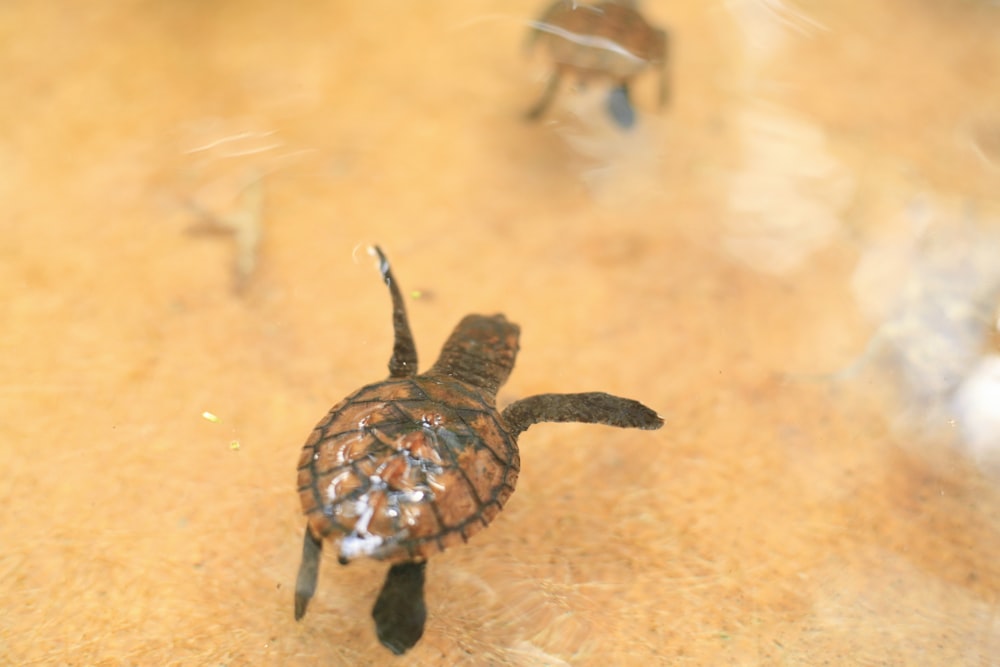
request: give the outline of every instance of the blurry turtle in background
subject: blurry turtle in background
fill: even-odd
[[[658,429],[664,422],[654,411],[638,402],[604,393],[546,394],[520,399],[498,412],[495,395],[512,371],[518,349],[519,327],[501,315],[469,315],[462,319],[446,342],[436,363],[424,373],[417,374],[417,356],[401,293],[384,254],[376,247],[380,270],[392,297],[395,340],[387,379],[363,387],[335,405],[317,425],[303,447],[298,463],[297,486],[307,523],[295,595],[295,619],[301,619],[315,591],[323,540],[331,541],[342,565],[362,556],[392,563],[373,610],[378,639],[395,654],[403,654],[422,637],[426,615],[423,589],[427,557],[463,541],[490,523],[514,490],[520,467],[517,436],[533,424],[545,421],[599,423],[625,428]]]
[[[637,9],[634,2],[610,0],[589,4],[566,0],[556,0],[533,24],[528,40],[528,49],[539,43],[546,47],[555,67],[541,97],[525,116],[530,120],[536,120],[544,114],[553,100],[564,75],[574,75],[583,85],[594,79],[610,81],[613,86],[607,101],[607,111],[621,128],[630,129],[635,124],[635,113],[631,104],[629,88],[632,79],[648,68],[659,68],[659,103],[661,108],[666,104],[668,96],[667,66],[668,32],[649,24]]]

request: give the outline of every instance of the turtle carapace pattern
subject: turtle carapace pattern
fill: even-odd
[[[654,411],[636,401],[603,393],[543,394],[516,401],[499,413],[495,397],[513,368],[518,349],[519,327],[501,315],[470,315],[462,319],[447,340],[436,363],[424,373],[417,374],[417,355],[400,290],[382,250],[374,248],[381,274],[391,294],[395,340],[387,379],[363,387],[336,404],[314,429],[303,448],[298,463],[298,491],[307,521],[295,594],[295,619],[301,619],[315,591],[324,540],[335,548],[340,564],[364,556],[392,563],[373,610],[377,635],[384,645],[398,655],[412,647],[422,636],[426,614],[423,592],[426,562],[431,555],[468,538],[491,522],[514,491],[520,467],[517,436],[538,421],[600,423],[625,428],[658,429],[664,422]]]
[[[650,25],[635,7],[636,3],[623,0],[609,0],[593,3],[586,3],[573,0],[555,0],[532,25],[527,44],[529,49],[537,43],[545,47],[553,63],[553,71],[539,100],[525,115],[531,121],[543,116],[553,100],[564,76],[575,76],[582,86],[594,79],[610,81],[613,87],[607,99],[607,111],[619,126],[626,129],[631,128],[635,120],[629,89],[632,79],[647,68],[659,68],[659,105],[665,106],[668,96],[667,63],[669,35],[666,31]]]

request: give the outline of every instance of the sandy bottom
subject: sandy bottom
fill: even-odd
[[[991,665],[1000,657],[1000,80],[1000,9],[995,2],[784,3],[780,1],[646,2],[646,15],[672,33],[672,104],[659,111],[652,72],[635,82],[636,128],[624,133],[608,121],[602,84],[565,88],[542,123],[520,120],[542,90],[546,57],[520,51],[535,1],[317,2],[291,12],[278,2],[3,3],[0,16],[0,582],[0,664],[19,665]],[[391,344],[389,301],[365,246],[384,247],[404,288],[423,364],[430,363],[455,322],[468,312],[502,312],[522,326],[521,356],[499,402],[549,391],[605,390],[641,399],[665,415],[667,427],[651,433],[572,424],[538,425],[521,437],[522,472],[516,493],[491,527],[428,564],[426,636],[405,658],[395,659],[376,642],[369,613],[386,567],[378,562],[324,563],[317,596],[303,622],[292,620],[292,597],[304,523],[295,489],[295,462],[312,425],[342,396],[385,375]]]

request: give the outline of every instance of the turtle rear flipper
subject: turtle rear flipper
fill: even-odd
[[[629,89],[627,84],[621,84],[610,91],[607,101],[607,109],[609,114],[621,129],[631,129],[635,123],[635,112],[631,103]]]
[[[517,401],[506,408],[500,416],[509,428],[511,437],[515,437],[533,424],[541,422],[566,422],[599,423],[622,428],[657,429],[663,425],[663,420],[656,412],[637,401],[599,392],[570,394],[541,394]]]
[[[414,646],[422,636],[426,619],[426,609],[423,592],[426,562],[415,563],[409,562],[393,565],[390,569],[372,612],[380,642],[395,654],[400,655]]]
[[[303,543],[302,559],[297,577],[295,595],[295,611],[294,615],[296,622],[304,616],[309,602],[316,591],[319,564],[322,548],[322,540],[314,537],[307,525]]]

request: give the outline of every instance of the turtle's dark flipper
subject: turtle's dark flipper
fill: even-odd
[[[607,101],[607,108],[608,112],[617,125],[623,129],[627,130],[632,128],[635,123],[635,112],[631,103],[629,90],[627,84],[621,84],[610,91]]]
[[[411,377],[417,374],[417,355],[416,348],[406,313],[404,301],[397,283],[392,273],[390,265],[382,250],[377,246],[373,246],[372,250],[379,260],[379,269],[385,283],[389,288],[392,300],[393,310],[394,343],[393,352],[389,363],[390,377],[396,378]]]
[[[530,121],[538,120],[545,112],[548,108],[553,100],[560,84],[561,74],[557,69],[550,77],[542,96],[534,106],[526,112],[525,118]]]
[[[571,394],[541,394],[517,401],[506,408],[501,415],[513,438],[535,423],[544,422],[568,422],[599,423],[623,428],[658,429],[663,425],[663,420],[656,412],[637,401],[599,392]]]
[[[322,541],[315,538],[307,525],[303,543],[302,558],[297,577],[295,593],[295,617],[296,621],[300,620],[305,614],[308,604],[315,592],[317,583],[318,571],[322,548]]]
[[[656,30],[662,45],[660,59],[661,66],[659,88],[659,105],[661,109],[669,102],[670,94],[670,89],[668,66],[668,61],[670,45],[670,37],[669,33],[663,30]]]
[[[426,609],[423,590],[424,586],[426,562],[414,563],[410,562],[393,565],[388,572],[385,582],[373,609],[373,617],[380,642],[396,655],[400,655],[415,645],[422,635],[426,618]]]

